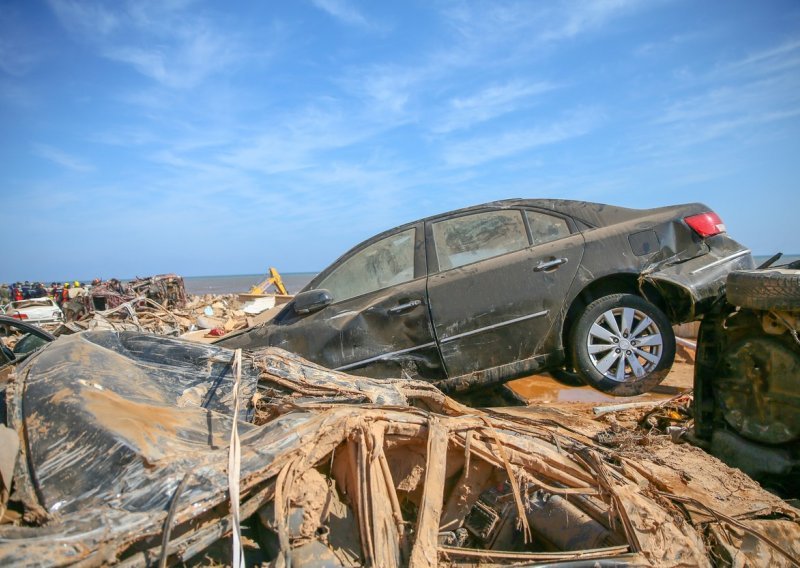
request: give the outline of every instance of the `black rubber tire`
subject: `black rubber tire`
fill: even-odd
[[[667,317],[658,307],[638,296],[631,294],[614,294],[602,297],[589,304],[581,313],[571,330],[569,347],[572,357],[574,369],[587,384],[603,392],[616,396],[635,396],[649,391],[663,381],[671,368],[675,355],[675,338],[671,323]],[[660,358],[653,368],[640,377],[633,377],[620,381],[609,378],[596,368],[589,353],[588,342],[593,323],[605,313],[620,308],[633,308],[651,319],[662,339]]]
[[[727,278],[726,291],[728,302],[732,305],[751,309],[770,310],[800,310],[800,269],[765,269],[763,270],[751,270],[735,271],[728,274]]]

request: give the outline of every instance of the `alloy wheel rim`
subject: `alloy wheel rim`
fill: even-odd
[[[655,369],[661,360],[663,352],[663,339],[659,327],[645,312],[629,307],[621,307],[604,311],[592,324],[587,339],[588,354],[593,365],[604,377],[619,382],[624,382],[644,377]]]

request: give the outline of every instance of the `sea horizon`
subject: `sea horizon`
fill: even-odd
[[[187,293],[195,295],[245,293],[268,277],[263,273],[252,273],[254,274],[200,275],[187,276],[179,274],[184,280]],[[306,272],[281,272],[281,277],[289,293],[295,294],[302,290],[320,271],[308,271]],[[785,254],[778,260],[776,264],[785,264],[800,260],[800,253],[796,254]],[[757,267],[773,255],[753,255]],[[46,286],[51,282],[71,282],[75,279],[41,280]],[[121,282],[127,282],[134,279],[130,278],[120,278]],[[80,282],[86,283],[91,282],[91,279],[81,279]]]
[[[187,293],[196,295],[217,294],[245,293],[253,287],[266,279],[268,275],[260,274],[218,275],[194,276],[183,276],[184,282]],[[289,294],[295,294],[304,288],[319,272],[281,272],[280,276]],[[269,288],[274,291],[274,286]]]
[[[265,274],[243,274],[241,275],[218,275],[196,276],[185,276],[184,281],[187,293],[196,295],[213,294],[227,294],[247,292],[254,286],[266,278]],[[289,272],[280,274],[289,294],[296,294],[306,286],[319,272]],[[782,265],[800,259],[800,254],[785,254],[777,262]],[[754,259],[757,266],[769,259],[773,255],[754,255]]]

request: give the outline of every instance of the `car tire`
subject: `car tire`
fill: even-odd
[[[638,296],[631,294],[614,294],[599,298],[588,305],[581,313],[572,329],[570,347],[574,368],[587,384],[599,390],[615,396],[635,396],[649,391],[664,379],[672,365],[675,355],[675,336],[669,319],[658,307]]]
[[[800,309],[800,270],[794,269],[769,269],[765,270],[757,270],[735,271],[728,274],[727,278],[726,291],[728,302],[733,305],[746,308],[765,310],[795,310]]]

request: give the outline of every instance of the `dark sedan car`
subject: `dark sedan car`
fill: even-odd
[[[452,393],[492,386],[538,371],[561,369],[576,373],[591,386],[619,396],[644,393],[665,378],[676,352],[672,324],[698,319],[723,290],[727,272],[754,267],[750,251],[728,237],[720,218],[704,204],[690,204],[643,210],[576,201],[519,199],[495,202],[430,217],[382,233],[353,248],[314,279],[270,323],[223,338],[219,345],[236,348],[281,347],[330,368],[366,376],[423,378]]]

